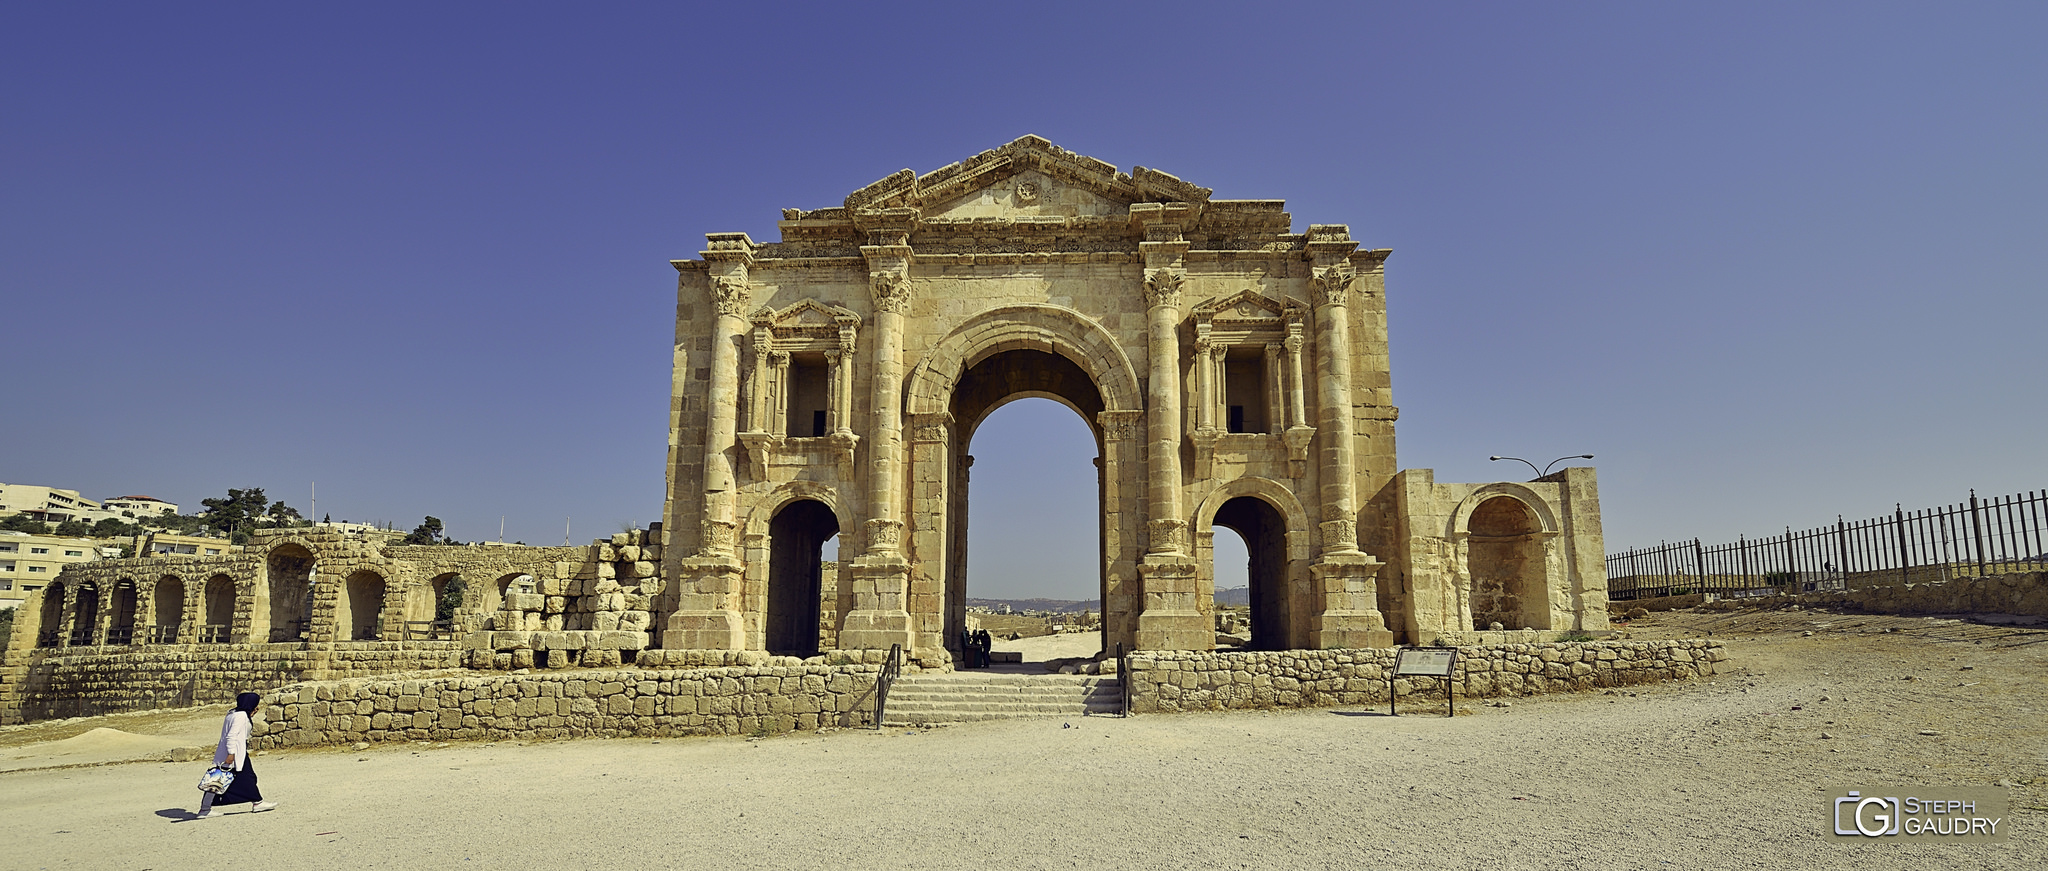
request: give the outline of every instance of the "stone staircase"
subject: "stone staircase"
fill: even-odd
[[[884,726],[896,726],[963,722],[1030,717],[1071,717],[1117,715],[1123,688],[1117,676],[1006,673],[975,671],[906,674],[897,680],[888,696]]]

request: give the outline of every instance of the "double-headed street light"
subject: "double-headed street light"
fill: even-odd
[[[1519,461],[1529,465],[1532,470],[1537,472],[1537,477],[1540,478],[1548,474],[1551,466],[1569,459],[1592,459],[1594,455],[1586,454],[1556,458],[1539,470],[1532,462],[1522,458],[1501,456],[1490,456],[1489,461],[1510,460]]]

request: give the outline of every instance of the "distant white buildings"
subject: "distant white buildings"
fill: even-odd
[[[122,496],[102,501],[83,497],[78,490],[34,485],[0,483],[0,516],[23,514],[47,523],[60,523],[70,520],[79,520],[91,524],[110,517],[131,523],[140,518],[167,513],[176,514],[179,506],[149,496],[139,495]]]

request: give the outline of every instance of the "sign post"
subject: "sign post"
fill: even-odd
[[[1399,676],[1424,676],[1439,677],[1443,679],[1449,708],[1448,717],[1455,717],[1455,687],[1452,678],[1458,654],[1456,647],[1433,647],[1429,648],[1403,648],[1398,650],[1395,665],[1388,675],[1389,689],[1389,716],[1398,716],[1395,707],[1395,679]]]

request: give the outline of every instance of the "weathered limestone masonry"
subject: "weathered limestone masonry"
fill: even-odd
[[[1128,675],[1134,712],[1157,712],[1376,704],[1387,702],[1387,672],[1393,667],[1395,651],[1375,649],[1227,653],[1183,651],[1142,653],[1131,657]],[[1711,675],[1726,655],[1722,642],[1706,640],[1519,644],[1461,647],[1451,682],[1460,698],[1515,696],[1698,678]],[[1393,681],[1396,697],[1444,698],[1442,678],[1404,677]]]
[[[877,666],[782,665],[746,667],[607,671],[349,681],[285,688],[266,694],[263,722],[251,745],[260,748],[375,741],[472,739],[538,739],[782,732],[862,723],[870,713]]]
[[[743,233],[710,233],[699,260],[679,260],[662,594],[653,601],[663,649],[750,650],[797,655],[901,645],[917,663],[942,667],[965,622],[970,440],[988,413],[1017,398],[1052,398],[1079,413],[1099,447],[1099,580],[1106,649],[1213,649],[1213,527],[1235,528],[1252,547],[1253,647],[1264,649],[1386,648],[1398,642],[1463,641],[1491,631],[1605,631],[1605,581],[1595,476],[1579,468],[1525,484],[1436,484],[1427,469],[1396,474],[1384,269],[1390,251],[1362,249],[1342,224],[1314,224],[1298,234],[1280,200],[1225,200],[1159,170],[1117,168],[1029,136],[922,176],[906,169],[852,193],[836,208],[783,210],[779,241],[758,242]],[[839,534],[839,563],[825,571],[818,544]]]
[[[0,678],[0,710],[14,712],[8,723],[230,701],[239,693],[289,683],[452,668],[459,663],[460,644],[455,642],[416,641],[412,642],[373,642],[328,646],[301,644],[160,645],[141,652],[108,647],[72,649],[102,652],[76,652],[41,659],[35,667],[9,666],[10,677]]]
[[[1929,614],[1980,613],[2048,617],[2048,572],[2019,572],[1981,577],[1956,578],[1945,582],[1865,587],[1858,589],[1707,602],[1702,606],[1717,610],[1757,607],[1779,607],[1791,604],[1884,614]]]
[[[511,667],[521,651],[557,649],[548,666],[617,665],[648,644],[649,600],[661,591],[659,530],[641,530],[579,547],[401,546],[399,534],[307,529],[258,530],[246,546],[218,556],[168,555],[73,564],[21,606],[0,672],[0,722],[227,699],[236,692],[296,682],[463,666]],[[463,595],[446,625],[434,620],[455,578],[463,578]],[[497,626],[515,621],[532,636],[498,633]]]

